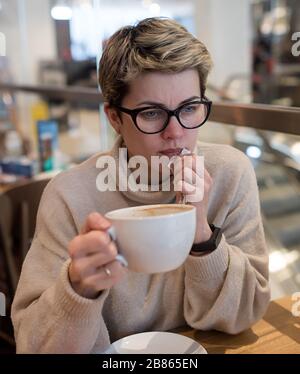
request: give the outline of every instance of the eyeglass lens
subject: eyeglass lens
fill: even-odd
[[[142,131],[151,133],[161,131],[165,127],[168,120],[168,112],[162,108],[156,107],[151,108],[139,112],[136,118],[137,125]],[[179,120],[181,124],[185,127],[189,128],[193,128],[197,127],[203,123],[207,117],[208,107],[205,103],[189,103],[181,108],[178,114]]]

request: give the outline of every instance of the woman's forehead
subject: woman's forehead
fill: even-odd
[[[146,101],[153,102],[159,102],[166,105],[170,104],[179,103],[193,96],[200,96],[200,86],[199,77],[197,71],[192,69],[177,73],[167,73],[155,72],[143,73],[130,83],[128,93],[124,99],[124,102],[133,101],[138,104]]]

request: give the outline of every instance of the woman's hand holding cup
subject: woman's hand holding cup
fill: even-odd
[[[80,296],[92,299],[97,297],[102,290],[110,288],[120,281],[125,274],[126,270],[116,258],[118,254],[115,242],[111,238],[107,231],[111,225],[110,222],[98,213],[91,213],[87,218],[81,233],[72,240],[69,244],[68,250],[71,258],[71,263],[69,267],[69,276],[70,282],[73,288]]]

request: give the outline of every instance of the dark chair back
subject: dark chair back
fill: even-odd
[[[9,294],[13,297],[17,285],[22,264],[29,248],[35,231],[36,219],[37,212],[42,193],[50,179],[42,179],[44,180],[33,181],[10,188],[0,195],[0,257],[3,257],[4,272],[6,276]]]
[[[6,191],[5,194],[9,199],[11,203],[12,215],[12,228],[13,246],[18,252],[20,262],[22,263],[31,244],[32,239],[34,235],[36,223],[36,217],[39,204],[44,189],[49,181],[49,179],[44,179],[20,185]]]
[[[0,280],[1,284],[1,290],[7,295],[13,293],[16,287],[18,279],[15,259],[13,254],[12,245],[12,239],[11,235],[12,227],[12,208],[10,200],[5,194],[0,195],[0,212],[1,210],[0,219],[0,256],[2,261],[0,262],[1,278]]]
[[[35,231],[37,211],[42,194],[45,187],[49,181],[49,178],[37,181],[33,181],[13,187],[0,194],[0,289],[6,296],[6,305],[7,317],[0,317],[0,351],[14,352],[15,347],[12,323],[9,317],[11,305],[14,296],[18,281],[22,264],[31,243]]]

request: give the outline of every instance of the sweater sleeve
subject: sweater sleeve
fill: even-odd
[[[37,226],[33,242],[24,262],[18,286],[12,307],[12,316],[18,353],[89,353],[97,346],[97,350],[100,351],[109,345],[109,336],[102,315],[102,307],[108,291],[103,292],[97,300],[91,300],[81,297],[72,289],[68,276],[68,268],[70,261],[67,249],[68,243],[77,233],[71,212],[55,183],[50,182],[43,195],[40,205],[37,218]]]
[[[234,334],[238,333],[248,328],[264,315],[270,299],[270,293],[268,281],[268,251],[266,246],[260,211],[260,207],[255,173],[249,161],[244,159],[240,160],[243,165],[243,170],[236,184],[236,188],[231,188],[231,202],[226,216],[222,225],[223,234],[218,248],[210,254],[200,257],[190,256],[186,262],[184,309],[185,318],[188,324],[194,328],[201,330],[214,329]],[[228,201],[228,195],[223,198]]]

